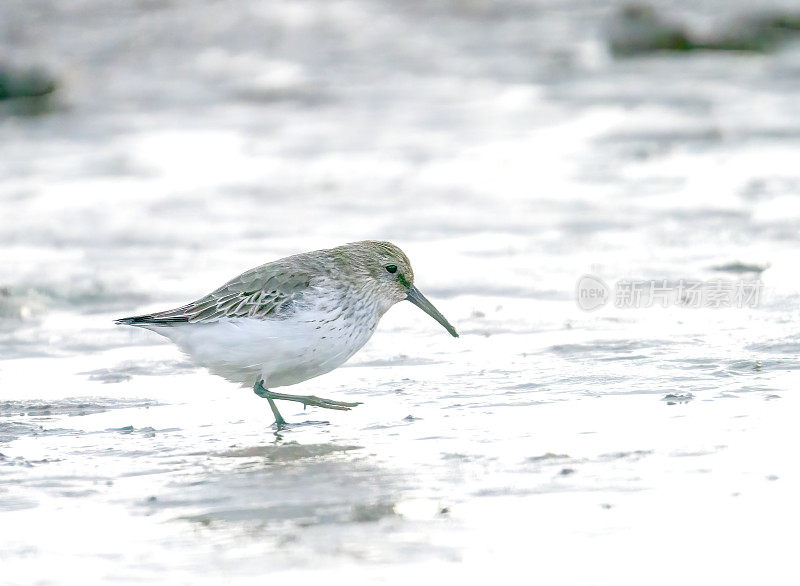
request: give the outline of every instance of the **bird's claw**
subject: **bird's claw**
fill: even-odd
[[[304,407],[309,405],[324,408],[336,410],[348,410],[361,404],[360,402],[344,402],[325,399],[314,396],[306,396],[303,401]]]

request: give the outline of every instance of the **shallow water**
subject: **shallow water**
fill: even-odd
[[[797,518],[797,398],[800,214],[797,152],[800,145],[800,45],[790,43],[770,54],[698,53],[613,60],[605,47],[604,30],[613,10],[593,2],[273,3],[61,3],[38,1],[2,5],[2,45],[9,58],[48,64],[64,80],[49,112],[35,117],[4,110],[0,124],[0,581],[10,583],[249,583],[275,577],[302,583],[330,579],[377,583],[538,577],[546,583],[792,583],[794,544],[787,532]],[[277,435],[264,401],[198,369],[155,334],[112,325],[112,318],[186,303],[249,267],[284,255],[365,238],[395,240],[414,262],[417,284],[461,332],[457,341],[409,303],[391,309],[371,342],[344,367],[288,391],[365,403],[346,414],[281,405],[291,427]],[[761,280],[765,287],[758,307],[711,309],[676,306],[582,311],[575,302],[576,282],[587,273],[613,283],[622,279]],[[700,29],[738,12],[730,2],[662,3]]]

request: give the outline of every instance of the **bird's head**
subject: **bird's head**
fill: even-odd
[[[422,293],[414,286],[414,274],[409,260],[400,248],[389,242],[375,241],[363,241],[349,244],[338,248],[351,266],[356,265],[364,287],[374,296],[381,299],[386,309],[401,301],[408,300],[424,311],[443,326],[452,336],[458,337],[456,330]]]

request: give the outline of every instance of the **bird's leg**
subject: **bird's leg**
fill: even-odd
[[[348,410],[362,403],[358,402],[349,403],[320,398],[312,395],[308,396],[293,395],[273,392],[263,387],[263,381],[259,381],[254,388],[254,392],[260,397],[268,399],[272,410],[278,425],[285,425],[286,423],[280,415],[274,403],[274,400],[285,400],[303,403],[304,406],[315,406],[323,408],[339,410]]]
[[[266,398],[268,401],[271,409],[275,418],[276,425],[279,427],[287,425],[285,420],[284,420],[268,390],[263,387],[263,381],[259,380],[254,387],[254,391],[256,395],[262,398]]]
[[[284,420],[272,398],[268,398],[269,405],[272,411],[275,418],[276,424],[279,427],[287,425],[285,420]]]

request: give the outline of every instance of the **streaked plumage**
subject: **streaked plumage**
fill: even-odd
[[[395,303],[409,299],[435,318],[456,337],[457,333],[413,285],[413,272],[406,256],[399,248],[388,242],[362,241],[334,248],[295,255],[248,270],[202,298],[178,308],[139,316],[120,319],[116,323],[147,328],[172,340],[198,364],[231,381],[244,385],[271,388],[295,384],[330,371],[341,365],[368,341],[374,332],[382,315]]]

